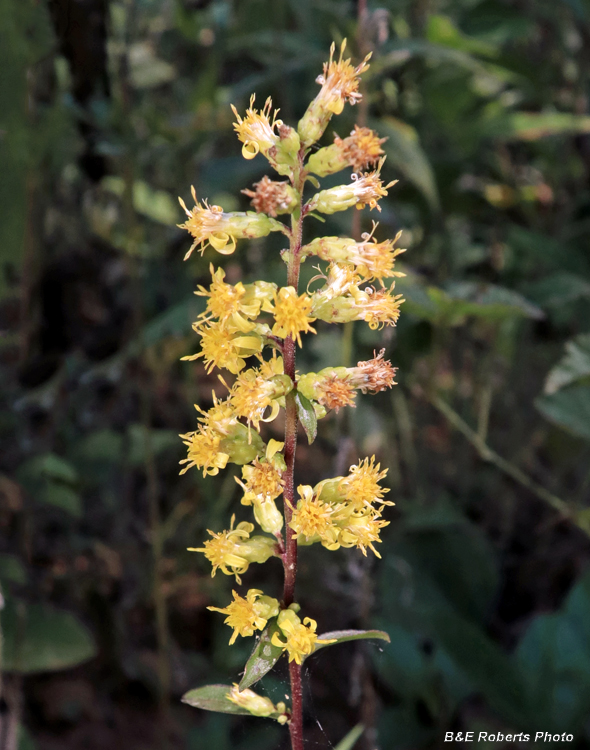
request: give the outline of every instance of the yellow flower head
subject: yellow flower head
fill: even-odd
[[[316,333],[315,329],[309,324],[316,319],[310,316],[312,301],[305,293],[298,297],[294,287],[289,286],[280,288],[275,294],[273,316],[274,314],[275,323],[272,329],[272,333],[283,338],[290,336],[302,347],[301,333],[311,332]]]
[[[350,406],[355,407],[355,387],[349,380],[342,378],[337,375],[332,375],[322,380],[319,386],[318,403],[330,410],[334,409],[337,413],[341,407]]]
[[[280,715],[275,717],[279,724],[284,724],[288,722],[289,716],[286,712],[286,706],[284,702],[279,702],[275,706],[269,698],[260,695],[249,689],[244,689],[240,692],[238,684],[234,683],[227,696],[228,700],[245,709],[253,715],[261,717],[269,717],[278,714]]]
[[[299,485],[298,491],[301,498],[293,512],[290,526],[297,535],[301,535],[308,541],[319,538],[324,546],[329,548],[336,543],[338,536],[338,530],[332,519],[335,512],[335,506],[322,502],[309,485]]]
[[[375,290],[370,287],[356,295],[356,301],[362,311],[362,317],[368,324],[370,329],[375,330],[381,328],[386,325],[390,326],[394,326],[399,318],[400,312],[400,306],[404,302],[403,295],[395,295],[391,293],[391,289],[383,289]]]
[[[265,500],[274,500],[282,493],[284,484],[282,477],[282,472],[277,469],[274,463],[267,460],[259,461],[257,458],[252,465],[247,465],[242,468],[242,473],[245,483],[236,478],[236,479],[243,488],[246,494],[243,500],[243,504],[250,504],[252,496],[259,497]]]
[[[354,206],[361,209],[368,205],[370,209],[377,208],[380,212],[381,208],[377,203],[381,198],[388,195],[388,189],[398,181],[393,181],[384,186],[379,173],[386,158],[384,156],[380,161],[376,170],[372,172],[352,175],[352,183],[323,190],[315,194],[307,204],[307,211],[317,211],[328,214],[346,210]]]
[[[254,184],[255,191],[247,189],[242,190],[241,192],[251,198],[251,204],[256,212],[268,214],[273,218],[280,214],[291,213],[297,205],[297,199],[292,187],[286,182],[273,181],[268,176],[264,176],[260,181]]]
[[[271,640],[273,645],[282,648],[288,652],[289,662],[294,661],[301,666],[303,659],[313,653],[317,643],[327,644],[335,642],[335,640],[319,640],[316,633],[317,625],[316,621],[307,616],[302,622],[295,612],[289,608],[281,611],[276,622],[286,639],[282,640],[278,632],[274,634]]]
[[[370,165],[377,163],[384,152],[380,145],[385,142],[386,138],[379,138],[377,134],[372,130],[366,127],[360,127],[355,124],[354,129],[348,137],[344,139],[335,136],[334,144],[338,147],[347,163],[352,167],[355,172],[358,172]]]
[[[379,483],[387,474],[387,469],[381,471],[379,463],[375,464],[375,455],[370,458],[366,458],[357,464],[350,467],[348,476],[343,478],[338,487],[346,501],[351,504],[354,509],[360,510],[367,507],[371,507],[373,503],[393,505],[393,503],[383,500],[383,496],[390,489],[381,487]]]
[[[193,185],[191,191],[196,206],[189,212],[183,200],[179,196],[179,202],[189,218],[185,223],[177,226],[188,231],[194,239],[193,244],[185,256],[184,260],[188,259],[196,247],[203,253],[209,243],[221,254],[230,254],[234,252],[236,245],[235,237],[228,233],[228,215],[224,213],[222,207],[215,205],[209,206],[205,199],[202,206],[198,202]]]
[[[226,575],[235,575],[237,582],[241,583],[240,575],[246,572],[251,562],[263,563],[270,557],[276,554],[275,541],[268,537],[257,536],[250,539],[250,534],[254,529],[254,525],[248,522],[242,522],[234,529],[233,524],[236,517],[232,517],[230,529],[219,533],[208,531],[212,539],[205,541],[203,548],[187,548],[191,551],[202,552],[212,565],[212,577],[214,577],[218,568]]]
[[[255,100],[255,95],[251,95],[250,106],[246,111],[246,116],[242,119],[232,103],[231,108],[237,120],[234,126],[240,140],[243,144],[242,154],[245,159],[253,159],[260,151],[265,155],[280,142],[280,136],[275,132],[275,128],[280,127],[283,121],[277,120],[278,109],[274,111],[271,122],[269,118],[272,107],[272,101],[269,96],[260,112],[253,108]]]
[[[324,107],[334,114],[339,115],[343,110],[346,100],[352,105],[357,103],[363,96],[358,92],[360,75],[368,69],[368,64],[371,54],[367,55],[361,64],[356,67],[351,66],[350,58],[344,61],[343,56],[346,46],[346,38],[341,45],[339,58],[337,62],[333,59],[335,51],[335,43],[331,45],[329,62],[323,64],[323,75],[318,76],[316,80],[322,87],[316,98],[321,100]]]
[[[229,459],[229,455],[220,449],[221,437],[220,435],[211,430],[202,428],[197,431],[185,434],[180,436],[183,440],[184,444],[188,447],[188,457],[179,462],[187,465],[181,470],[180,474],[184,474],[190,468],[195,466],[199,469],[203,469],[203,476],[211,475],[213,476],[218,474],[220,469],[225,468]]]
[[[193,325],[194,330],[201,336],[201,352],[181,359],[191,361],[203,357],[206,369],[209,374],[215,367],[228,369],[231,373],[236,374],[245,367],[245,358],[261,351],[263,347],[262,337],[254,330],[245,335],[237,327],[228,323],[204,321]]]
[[[381,556],[373,546],[373,542],[381,542],[380,535],[380,529],[388,525],[391,522],[381,520],[379,512],[371,511],[356,511],[351,514],[340,524],[341,528],[338,540],[340,545],[347,548],[356,547],[360,549],[365,557],[367,546],[379,559]]]
[[[261,422],[271,422],[278,416],[280,406],[277,400],[292,388],[292,381],[286,375],[278,375],[271,379],[261,374],[259,370],[253,368],[241,373],[232,387],[229,400],[237,416],[244,418],[258,430]],[[270,406],[270,413],[265,417],[265,413]]]
[[[371,360],[358,362],[356,368],[350,368],[350,377],[355,387],[360,389],[362,393],[377,393],[391,387],[396,384],[394,379],[397,368],[394,368],[389,361],[384,359],[385,349],[381,349],[379,353],[374,352],[374,358]]]
[[[269,618],[279,615],[279,604],[276,599],[263,595],[262,591],[255,589],[249,589],[245,599],[233,591],[233,600],[225,609],[209,606],[209,610],[226,614],[225,624],[234,629],[229,644],[233,645],[238,635],[245,637],[253,635],[256,630],[263,630]]]
[[[245,334],[253,329],[255,324],[248,319],[255,319],[260,312],[261,302],[256,300],[245,302],[244,297],[247,291],[241,281],[234,285],[227,284],[224,280],[226,273],[221,267],[214,271],[213,264],[210,264],[210,272],[212,276],[212,283],[208,291],[200,285],[194,294],[208,298],[206,311],[200,317],[205,320],[215,318],[222,322],[229,320]]]
[[[363,233],[362,237],[363,241],[359,243],[355,243],[356,247],[351,254],[350,259],[355,265],[359,274],[366,280],[378,279],[383,284],[381,279],[392,277],[404,277],[405,273],[394,271],[395,258],[406,250],[394,247],[401,234],[401,230],[393,240],[386,240],[378,243],[373,236],[378,224],[374,221],[371,233]]]
[[[376,208],[381,211],[378,201],[383,197],[388,195],[388,189],[398,182],[396,180],[384,185],[380,177],[380,171],[386,158],[382,158],[379,162],[378,167],[375,171],[368,173],[363,173],[362,176],[353,175],[354,185],[352,189],[357,198],[356,209],[362,209],[368,204],[371,210]]]
[[[212,392],[213,402],[213,406],[208,411],[204,411],[200,406],[195,405],[196,410],[202,415],[198,419],[202,426],[201,429],[208,431],[212,431],[221,436],[226,436],[230,434],[237,423],[237,418],[228,400],[222,400],[217,398],[214,392]]]

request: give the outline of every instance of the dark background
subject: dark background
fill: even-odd
[[[574,747],[587,747],[590,734],[590,509],[590,255],[589,1],[578,0],[392,0],[370,5],[359,25],[356,4],[329,0],[4,0],[0,6],[0,363],[2,380],[0,426],[0,578],[4,595],[2,743],[7,750],[173,749],[272,750],[285,747],[286,731],[268,722],[206,714],[179,703],[185,690],[210,682],[235,681],[252,645],[248,638],[229,649],[229,630],[206,605],[226,605],[234,582],[185,549],[226,526],[232,512],[246,519],[233,477],[236,468],[204,481],[196,470],[177,476],[184,449],[177,435],[195,428],[194,402],[206,408],[219,381],[199,364],[178,361],[199,347],[191,326],[203,302],[192,294],[197,283],[207,283],[209,261],[224,265],[230,281],[262,279],[285,283],[277,238],[244,243],[227,259],[209,250],[182,263],[190,243],[175,196],[196,193],[229,210],[248,207],[240,191],[269,171],[262,157],[246,162],[232,130],[231,102],[242,112],[254,90],[260,105],[271,94],[285,121],[294,125],[319,87],[314,83],[332,41],[348,36],[351,55],[374,48],[373,64],[365,79],[368,122],[388,139],[384,178],[398,180],[378,215],[362,212],[362,229],[379,217],[379,240],[402,232],[405,305],[398,328],[372,332],[364,325],[318,328],[317,336],[306,336],[299,371],[367,359],[383,345],[399,370],[397,387],[323,420],[315,445],[300,442],[298,480],[313,484],[373,452],[388,469],[392,524],[383,532],[382,561],[347,550],[303,549],[298,597],[322,629],[380,627],[391,634],[391,646],[349,644],[324,651],[308,661],[308,748],[331,748],[359,721],[368,727],[358,750],[442,748],[445,731],[571,732]],[[246,583],[279,594],[281,569],[274,562],[249,570]],[[329,127],[326,140],[349,133],[361,108],[348,107]],[[351,211],[309,228],[326,235],[351,232]],[[289,687],[280,669],[261,689],[279,701]],[[279,419],[267,436],[281,437]]]

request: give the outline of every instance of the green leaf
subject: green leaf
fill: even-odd
[[[142,465],[145,460],[149,437],[149,445],[152,455],[156,456],[161,453],[172,447],[178,448],[178,434],[171,430],[159,429],[150,429],[148,436],[142,424],[132,424],[129,428],[130,447],[128,460],[132,465],[137,466]]]
[[[355,745],[357,741],[361,736],[365,728],[363,724],[358,724],[351,730],[347,734],[338,744],[333,750],[351,750]]]
[[[156,222],[170,226],[176,225],[180,219],[182,213],[178,202],[166,191],[155,189],[144,181],[138,180],[133,183],[133,205],[136,211],[146,217]],[[125,184],[123,178],[116,176],[106,176],[101,182],[101,187],[122,198],[125,188]]]
[[[565,346],[566,354],[562,359],[550,372],[545,383],[544,390],[546,394],[551,395],[563,388],[590,377],[590,334],[582,334],[567,342]]]
[[[383,640],[390,643],[390,637],[386,632],[378,630],[342,630],[340,631],[333,631],[324,633],[318,636],[318,640],[331,640],[335,642],[331,643],[316,643],[314,653],[323,648],[345,642],[368,639],[376,639]]]
[[[24,585],[27,581],[27,577],[25,569],[20,560],[15,555],[4,553],[0,554],[0,581]]]
[[[9,672],[17,672],[21,674],[68,669],[93,658],[97,651],[93,637],[88,629],[71,613],[42,604],[29,604],[9,597],[6,601],[6,605],[0,616],[4,638],[3,657],[3,669]]]
[[[562,271],[548,276],[532,284],[527,285],[526,292],[530,299],[543,308],[558,308],[565,304],[582,299],[590,299],[590,283],[580,276],[566,271]]]
[[[228,695],[231,687],[226,685],[214,684],[191,690],[184,694],[181,699],[182,702],[194,707],[209,711],[232,714],[243,715],[251,715],[249,711],[228,700]]]
[[[590,440],[590,386],[575,386],[546,396],[535,399],[535,407],[549,420],[572,433],[587,440]]]
[[[263,632],[245,666],[245,671],[239,686],[240,690],[250,687],[258,681],[273,668],[284,651],[281,647],[274,646],[271,642],[273,635],[281,632],[277,624],[276,619],[273,619]]]
[[[557,135],[569,135],[590,132],[590,116],[561,112],[544,112],[540,113],[528,112],[516,112],[504,115],[490,121],[486,128],[486,136],[510,140],[516,140],[535,141],[545,137]]]
[[[194,707],[213,712],[252,716],[253,714],[245,708],[239,706],[228,699],[228,695],[231,689],[229,685],[210,685],[188,691],[181,698],[182,702]],[[277,719],[281,714],[277,711],[264,718]]]
[[[437,212],[440,206],[437,186],[433,170],[429,161],[419,142],[418,136],[415,130],[405,123],[390,116],[386,116],[373,123],[373,127],[383,136],[389,138],[383,146],[388,158],[388,164],[398,169],[424,196],[432,211]]]
[[[488,637],[480,626],[449,610],[435,609],[430,613],[430,625],[432,629],[432,635],[442,646],[455,663],[471,681],[476,689],[485,695],[492,707],[518,726],[525,725],[527,720],[526,708],[520,674],[515,666],[495,643]]]
[[[29,459],[18,468],[17,475],[19,481],[30,495],[36,502],[54,506],[59,508],[78,518],[82,516],[82,506],[80,498],[75,486],[78,479],[78,474],[74,467],[64,459],[54,454],[45,454]]]
[[[304,395],[296,391],[295,396],[298,417],[304,429],[308,439],[309,444],[313,443],[317,435],[317,419],[315,411],[312,404]]]

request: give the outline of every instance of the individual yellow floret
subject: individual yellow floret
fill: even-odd
[[[302,622],[295,612],[291,609],[282,610],[277,619],[277,623],[286,640],[282,640],[279,634],[275,632],[271,640],[272,644],[282,648],[288,652],[289,662],[294,661],[301,666],[302,661],[314,651],[317,643],[325,644],[336,642],[332,639],[328,640],[319,639],[316,633],[317,622],[307,616]]]
[[[333,547],[337,542],[339,531],[333,520],[336,508],[330,504],[325,503],[315,494],[311,486],[305,485],[300,485],[297,490],[301,498],[293,511],[292,518],[289,525],[297,535],[302,537],[306,542],[321,541],[323,545],[329,549]]]
[[[299,296],[293,287],[287,286],[280,289],[275,293],[273,314],[275,323],[272,329],[272,333],[283,338],[289,336],[301,346],[301,333],[311,332],[316,333],[315,329],[310,324],[316,319],[311,315],[312,299],[305,294]]]
[[[209,610],[228,615],[224,622],[234,630],[229,642],[231,646],[239,635],[244,637],[253,635],[256,630],[263,630],[266,626],[268,619],[277,616],[279,612],[279,603],[276,599],[263,595],[263,591],[256,589],[250,589],[244,599],[237,592],[233,591],[233,600],[225,609],[209,606]]]
[[[191,551],[202,552],[212,565],[212,577],[214,577],[218,568],[226,575],[235,575],[237,582],[241,583],[240,575],[246,572],[251,563],[263,563],[276,553],[276,541],[268,537],[257,536],[250,538],[250,534],[254,529],[254,525],[247,522],[241,522],[234,530],[233,525],[235,517],[232,517],[230,529],[219,533],[208,531],[212,539],[205,541],[203,548],[187,548]]]

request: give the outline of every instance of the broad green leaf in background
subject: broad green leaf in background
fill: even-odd
[[[57,507],[76,517],[81,517],[82,513],[81,502],[77,487],[78,483],[78,475],[76,470],[69,462],[57,455],[48,453],[36,456],[24,462],[17,470],[17,476],[19,481],[34,501],[40,503]]]
[[[93,636],[87,628],[71,613],[45,604],[29,604],[9,597],[0,616],[4,640],[3,649],[3,669],[9,672],[17,672],[21,674],[67,669],[94,658],[97,651]]]
[[[544,392],[549,395],[553,394],[565,387],[590,378],[590,334],[582,334],[567,342],[565,346],[566,354],[554,368],[548,374],[544,387]]]
[[[175,225],[181,221],[183,213],[178,202],[167,192],[152,187],[144,181],[138,180],[133,183],[133,204],[136,211],[146,217],[160,223],[171,226]],[[124,194],[125,184],[123,178],[112,175],[104,178],[101,183],[102,187],[120,197]]]
[[[577,436],[590,440],[590,386],[579,385],[568,388],[535,399],[535,406],[547,419]]]
[[[590,299],[590,283],[580,276],[566,271],[549,275],[543,279],[527,286],[526,293],[531,300],[543,308],[557,308],[565,304],[582,299]]]
[[[587,719],[587,708],[590,702],[590,575],[586,572],[571,590],[563,606],[556,613],[539,615],[533,619],[517,647],[515,659],[521,673],[530,713],[536,721],[542,722],[554,731],[578,732]]]
[[[317,435],[317,417],[312,403],[298,391],[296,391],[295,396],[298,417],[303,427],[308,439],[309,444],[313,443]]]
[[[514,140],[535,141],[548,136],[569,135],[590,132],[590,116],[554,111],[537,113],[531,112],[517,112],[506,114],[490,119],[485,128],[485,135],[504,140]]]
[[[372,123],[372,127],[384,137],[389,139],[382,145],[387,155],[387,165],[401,172],[423,195],[432,211],[437,212],[440,206],[438,192],[434,172],[428,159],[420,144],[417,132],[410,125],[390,116],[386,116]]]
[[[149,430],[149,436],[147,435],[144,427],[140,424],[134,424],[129,426],[129,435],[130,443],[128,460],[133,466],[141,465],[145,462],[148,436],[150,440],[149,446],[153,455],[157,455],[168,450],[173,448],[178,449],[178,434],[171,430],[159,429],[153,429]]]
[[[24,567],[20,560],[14,555],[6,553],[0,553],[0,582],[9,582],[17,584],[25,584],[27,581],[27,575]]]
[[[275,633],[280,633],[276,620],[277,619],[273,619],[263,632],[257,642],[251,655],[246,664],[244,674],[239,684],[240,690],[250,687],[258,681],[273,668],[276,663],[283,653],[283,649],[272,644],[272,638]]]

